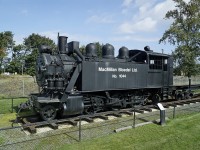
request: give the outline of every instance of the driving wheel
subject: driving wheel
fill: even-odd
[[[52,105],[48,105],[44,107],[43,107],[40,112],[40,114],[43,120],[48,121],[55,119],[57,113],[55,107],[51,106]]]

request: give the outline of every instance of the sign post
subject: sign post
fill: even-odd
[[[161,103],[157,103],[157,105],[160,111],[160,125],[164,125],[165,123],[165,109]]]

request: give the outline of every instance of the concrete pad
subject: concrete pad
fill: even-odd
[[[148,111],[144,111],[144,114],[149,113],[151,112]]]
[[[106,120],[99,118],[94,118],[94,122],[102,122]]]
[[[183,104],[183,106],[188,106],[190,104]]]
[[[131,115],[121,113],[122,115],[122,117],[129,117]]]
[[[70,124],[60,124],[58,127],[58,129],[64,129],[69,128],[74,126]]]
[[[152,112],[160,111],[158,109],[152,109]]]
[[[112,120],[118,118],[115,116],[109,115],[108,118],[108,120]]]
[[[36,128],[36,134],[44,133],[45,132],[52,131],[53,129],[49,127],[39,127],[41,128]]]
[[[89,122],[83,120],[82,122],[81,120],[81,125],[89,124]],[[77,123],[77,126],[79,126],[79,120]]]
[[[169,108],[164,108],[167,109],[173,109],[175,107],[172,106],[167,107]]]

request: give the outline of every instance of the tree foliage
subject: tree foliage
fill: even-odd
[[[52,47],[52,49],[55,49],[56,47],[55,43],[51,39],[44,36],[39,35],[34,33],[30,35],[26,38],[24,38],[24,40],[23,44],[15,45],[14,46],[13,35],[11,31],[8,31],[0,33],[0,66],[1,68],[2,64],[4,65],[4,69],[8,72],[13,73],[17,72],[19,74],[25,73],[34,76],[35,74],[35,67],[36,59],[38,55],[38,50],[40,45],[47,45]],[[10,49],[10,51],[12,59],[8,59],[5,57],[9,49]],[[5,69],[5,65],[6,63],[6,67]]]
[[[193,75],[197,74],[198,70],[196,66],[197,66],[197,61],[200,55],[200,49],[199,51],[200,43],[200,1],[198,0],[191,0],[191,1],[187,3],[183,0],[172,0],[176,3],[176,8],[173,10],[168,11],[165,16],[165,19],[171,19],[174,21],[173,22],[168,30],[166,30],[162,37],[159,41],[159,43],[164,42],[168,42],[173,45],[176,46],[175,50],[173,54],[175,61],[177,67],[175,69],[177,74],[184,74],[184,75],[189,77]]]
[[[4,59],[7,54],[8,49],[11,49],[14,44],[13,37],[13,33],[10,31],[4,31],[6,32],[1,32],[0,35],[0,73],[2,69],[2,66]]]
[[[55,43],[54,42],[54,41],[47,37],[43,36],[34,33],[32,34],[31,35],[24,39],[24,44],[27,50],[26,49],[27,53],[27,54],[25,58],[25,63],[26,73],[32,76],[36,75],[35,74],[35,69],[36,59],[38,55],[38,50],[41,44],[42,45],[47,45],[52,47],[52,49],[55,49],[56,47]]]
[[[6,71],[12,73],[18,72],[16,73],[21,74],[25,71],[23,69],[24,61],[26,54],[26,48],[23,44],[19,44],[19,45],[14,46],[12,50],[12,60],[8,63],[10,64],[6,67]]]
[[[5,56],[6,55],[6,51],[7,49],[12,47],[14,45],[13,36],[12,32],[10,31],[4,31],[6,32],[1,32],[0,35],[0,57]]]
[[[103,44],[101,44],[98,42],[94,43],[96,44],[97,50],[97,57],[101,58],[102,56],[102,50]]]

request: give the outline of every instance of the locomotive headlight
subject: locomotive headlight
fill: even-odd
[[[40,66],[40,70],[42,71],[46,71],[46,66]]]

